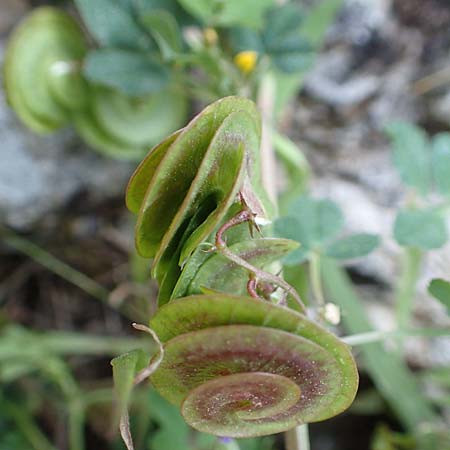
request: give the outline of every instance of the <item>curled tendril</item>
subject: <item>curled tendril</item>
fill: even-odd
[[[230,97],[210,105],[185,128],[169,137],[152,150],[133,175],[127,191],[127,206],[138,215],[136,234],[137,249],[145,256],[154,257],[152,271],[160,284],[159,309],[150,322],[150,328],[161,344],[160,350],[150,362],[149,379],[160,394],[179,408],[186,421],[196,429],[220,436],[246,437],[278,433],[303,423],[323,420],[339,413],[350,405],[356,393],[358,377],[354,361],[348,346],[305,316],[305,307],[296,291],[278,275],[270,271],[270,265],[298,246],[294,241],[252,235],[257,223],[270,223],[275,212],[262,186],[259,165],[260,120],[254,104],[248,100]],[[272,295],[276,288],[282,288],[285,297],[290,295],[297,303],[299,312],[273,302]]]

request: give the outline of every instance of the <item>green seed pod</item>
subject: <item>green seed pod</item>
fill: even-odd
[[[252,298],[218,294],[193,296],[172,301],[161,308],[149,324],[164,344],[164,360],[150,379],[156,388],[167,400],[180,407],[186,421],[198,430],[222,436],[247,437],[277,433],[291,428],[299,424],[324,420],[345,410],[353,401],[358,385],[358,373],[348,346],[341,342],[333,335],[301,315],[287,308]]]
[[[358,382],[358,374],[349,347],[305,316],[289,308],[272,303],[271,289],[281,288],[299,302],[300,310],[304,312],[304,306],[295,291],[281,278],[267,271],[272,264],[297,247],[297,243],[284,239],[252,237],[248,225],[255,224],[255,216],[272,219],[273,209],[262,186],[259,168],[260,119],[253,102],[235,97],[228,97],[210,105],[185,128],[175,133],[153,149],[135,171],[127,190],[127,207],[138,215],[135,244],[142,255],[154,257],[153,272],[160,285],[159,310],[151,320],[149,332],[154,333],[162,344],[161,350],[150,362],[151,382],[161,395],[179,407],[187,423],[198,430],[220,436],[247,437],[278,433],[304,423],[324,420],[345,410],[355,398]]]
[[[86,85],[80,73],[81,63],[87,49],[84,37],[77,23],[67,14],[55,8],[42,6],[26,17],[13,33],[6,52],[4,67],[5,88],[9,102],[23,122],[34,131],[43,133],[52,131],[64,125],[69,120],[70,110],[82,108],[86,101]]]

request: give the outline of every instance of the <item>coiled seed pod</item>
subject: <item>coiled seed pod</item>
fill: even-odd
[[[161,395],[179,407],[186,421],[198,430],[221,436],[248,437],[277,433],[303,423],[323,420],[339,413],[350,405],[356,393],[358,382],[358,373],[348,346],[300,313],[274,303],[270,289],[265,291],[257,283],[261,280],[292,295],[292,288],[276,276],[264,270],[298,245],[287,239],[252,238],[244,222],[252,223],[253,217],[271,218],[274,211],[261,184],[258,155],[260,130],[259,116],[252,101],[230,96],[210,105],[185,128],[174,134],[153,149],[137,169],[128,186],[127,205],[138,217],[136,236],[137,249],[145,256],[154,257],[152,270],[160,284],[160,308],[149,324],[163,344],[163,352],[153,358],[152,368],[163,354],[162,361],[149,379]]]
[[[350,405],[356,393],[358,376],[354,361],[348,347],[333,335],[301,315],[287,308],[252,298],[217,294],[193,296],[175,300],[162,307],[149,324],[165,344],[165,355],[162,363],[151,378],[152,383],[163,396],[180,407],[185,420],[198,430],[222,436],[243,437],[271,434],[283,431],[302,423],[320,421],[336,415]]]
[[[153,145],[182,123],[186,114],[187,99],[171,86],[155,94],[133,98],[117,91],[91,84],[84,75],[83,68],[88,48],[82,29],[70,15],[57,8],[45,6],[34,9],[13,32],[6,51],[4,69],[5,88],[9,103],[23,122],[30,128],[39,133],[48,133],[72,123],[87,143],[97,150],[110,156],[128,159],[140,159],[149,145]]]

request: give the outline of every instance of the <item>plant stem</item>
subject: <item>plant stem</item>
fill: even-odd
[[[275,181],[275,172],[276,164],[272,138],[272,134],[274,115],[274,108],[276,93],[276,86],[274,78],[270,75],[266,75],[261,81],[258,96],[258,105],[261,111],[262,119],[261,161],[262,165],[262,179],[264,187],[273,203],[277,204],[277,193]]]
[[[34,450],[58,450],[51,443],[34,422],[32,418],[25,407],[19,406],[12,402],[2,398],[1,400],[3,412],[14,420],[17,428],[26,438]]]
[[[309,433],[307,424],[304,424],[290,430],[285,433],[285,444],[286,450],[310,450]]]
[[[382,331],[374,331],[342,337],[341,340],[349,345],[354,346],[369,344],[379,342],[389,338],[398,337],[416,336],[429,337],[447,336],[450,335],[450,329],[445,328],[441,329],[435,328],[425,328],[409,329],[407,328],[402,330]]]
[[[3,241],[8,245],[26,255],[49,270],[60,276],[62,278],[78,287],[85,292],[95,298],[107,304],[109,296],[108,290],[101,285],[84,274],[58,259],[40,247],[28,240],[19,236],[9,230],[8,232],[4,233]]]
[[[380,393],[387,401],[403,426],[408,430],[414,432],[419,426],[439,420],[434,410],[422,393],[413,374],[398,354],[389,352],[381,345],[375,342],[361,347],[360,352],[360,357],[366,369]],[[348,332],[358,334],[372,331],[370,322],[364,309],[362,301],[356,293],[348,276],[332,259],[322,258],[322,274],[326,289],[333,294],[333,299],[341,308],[343,312],[342,318],[344,326]]]
[[[415,298],[417,280],[419,276],[422,259],[422,252],[418,249],[409,247],[404,249],[404,253],[402,256],[402,272],[396,290],[395,299],[397,322],[400,329],[405,328],[409,323],[412,311],[414,298]]]
[[[71,398],[68,408],[68,418],[69,440],[69,446],[70,450],[84,450],[85,446],[84,438],[84,434],[85,414],[84,405],[81,400],[81,398]]]
[[[325,305],[325,300],[322,286],[321,275],[321,269],[320,254],[317,252],[313,252],[310,259],[310,270],[311,286],[313,293],[315,299],[319,306],[321,307]]]
[[[263,184],[274,204],[277,205],[277,191],[275,181],[275,170],[276,164],[274,152],[272,131],[274,118],[276,91],[276,84],[274,78],[269,75],[262,79],[258,94],[258,105],[262,112],[263,125],[262,128],[262,142],[261,151]],[[309,450],[309,442],[307,425],[303,425],[290,430],[285,433],[286,442],[290,441],[292,435],[299,436],[299,439],[294,439],[291,445],[286,444],[288,450]],[[296,292],[290,285],[286,283],[289,288],[288,292],[293,290],[295,293],[294,297],[304,311],[305,306]]]

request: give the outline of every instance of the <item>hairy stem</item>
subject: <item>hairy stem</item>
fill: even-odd
[[[252,265],[242,258],[235,254],[231,251],[226,247],[218,247],[216,250],[217,252],[236,264],[248,270],[251,274],[255,275],[257,279],[268,282],[283,289],[297,302],[303,313],[306,313],[306,308],[303,302],[298,294],[293,287],[280,277],[275,275],[268,272],[263,271]]]

